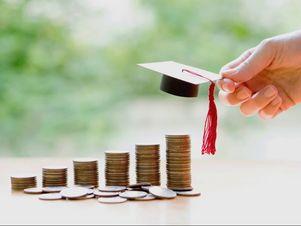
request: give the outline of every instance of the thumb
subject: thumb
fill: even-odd
[[[270,65],[273,59],[275,51],[275,43],[271,40],[265,40],[255,48],[254,52],[247,58],[238,65],[235,67],[221,72],[222,76],[226,78],[228,78],[236,82],[245,82],[249,80],[255,76],[263,70]]]

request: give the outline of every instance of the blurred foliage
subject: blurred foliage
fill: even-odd
[[[229,0],[161,0],[134,1],[140,8],[151,12],[153,20],[150,25],[136,28],[115,36],[104,46],[89,46],[75,39],[70,28],[62,21],[44,15],[32,16],[28,11],[28,5],[34,2],[29,0],[20,0],[12,1],[0,0],[0,147],[0,155],[23,155],[40,154],[53,155],[57,152],[68,154],[76,150],[95,151],[96,147],[102,146],[115,130],[114,118],[122,113],[119,106],[132,100],[136,97],[162,95],[158,90],[159,77],[135,67],[140,62],[157,61],[171,59],[217,72],[222,65],[235,57],[243,50],[257,44],[260,40],[277,32],[276,26],[263,27],[250,20],[250,13],[246,12],[245,1]],[[80,1],[57,1],[58,6],[62,8]],[[206,92],[203,87],[202,94]]]

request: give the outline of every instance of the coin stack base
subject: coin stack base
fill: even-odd
[[[43,177],[43,187],[52,187],[67,186],[68,179],[67,174],[67,167],[43,167],[42,171]]]
[[[129,160],[130,162],[129,152],[125,151],[106,151],[105,154],[106,159],[105,174],[106,182],[106,186],[128,186],[129,184]]]
[[[15,176],[11,176],[11,186],[12,190],[19,191],[23,191],[24,189],[31,188],[35,188],[37,186],[36,177],[37,176],[31,175],[13,175]]]
[[[92,186],[97,187],[99,182],[98,164],[98,160],[96,159],[75,159],[74,161],[73,159],[74,173],[74,183],[75,185],[88,186]]]
[[[142,145],[136,144],[136,179],[137,183],[146,183],[144,182],[150,183],[150,184],[159,186],[161,184],[160,179],[160,145],[158,144],[146,145]]]
[[[167,187],[170,189],[180,191],[187,191],[192,190],[191,181],[191,152],[190,135],[166,135],[166,143],[167,151],[166,149],[167,171]]]

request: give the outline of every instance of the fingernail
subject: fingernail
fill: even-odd
[[[225,92],[230,92],[231,90],[226,86],[228,85],[224,84],[223,83],[222,88]]]
[[[270,119],[274,116],[264,113],[266,112],[261,112],[261,114],[260,114],[262,118],[266,119]]]
[[[272,87],[270,87],[264,92],[264,96],[268,98],[269,98],[275,95],[276,93],[276,89]]]
[[[250,95],[250,94],[247,90],[243,89],[239,91],[236,96],[237,96],[238,99],[243,100],[249,97]]]
[[[235,68],[231,68],[233,69],[229,69],[222,72],[222,74],[230,75],[230,76],[235,74],[239,71]]]

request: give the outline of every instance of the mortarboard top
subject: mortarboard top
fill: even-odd
[[[179,96],[188,97],[196,97],[198,94],[198,85],[204,83],[211,81],[215,81],[221,78],[221,76],[217,74],[201,69],[171,61],[165,61],[163,62],[158,62],[138,64],[140,66],[145,68],[159,73],[163,75],[161,82],[161,90],[168,93]],[[202,76],[197,76],[188,72],[182,70],[188,70],[196,73]]]

